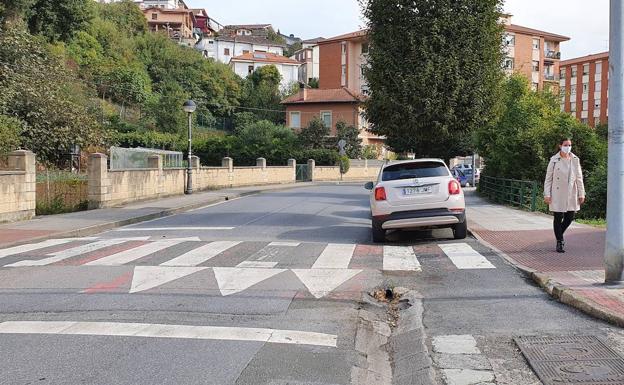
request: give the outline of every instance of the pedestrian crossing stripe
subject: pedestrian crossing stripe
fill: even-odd
[[[361,265],[362,247],[359,252],[357,244],[326,244],[312,263],[308,258],[304,265],[298,264],[287,266],[280,265],[284,256],[291,256],[314,244],[279,242],[269,243],[260,250],[254,252],[244,247],[245,241],[216,241],[204,243],[196,238],[177,238],[149,241],[147,236],[134,238],[107,238],[55,239],[28,245],[24,245],[0,250],[0,258],[24,256],[26,259],[8,264],[1,267],[23,267],[46,266],[69,260],[69,264],[88,266],[121,266],[131,264],[149,265],[149,260],[164,254],[175,254],[177,245],[184,243],[191,243],[191,249],[160,263],[164,267],[191,267],[210,266],[211,260],[241,244],[241,253],[247,253],[246,261],[236,257],[231,266],[221,258],[217,267],[245,269],[273,269],[283,267],[292,267],[297,269],[334,270],[365,267]],[[375,255],[379,249],[379,264],[375,263],[376,256],[367,256],[367,262],[375,265],[372,269],[380,269],[387,272],[421,272],[422,267],[414,247],[410,246],[367,246],[367,250],[373,249]],[[496,269],[494,265],[467,243],[441,243],[437,245],[458,270]],[[28,254],[32,252],[36,254],[41,249],[43,258],[35,259]],[[77,245],[71,243],[80,240],[90,241]],[[45,249],[55,247],[54,251],[46,254]],[[125,244],[132,241],[142,241],[135,245]],[[128,247],[112,250],[122,244]],[[82,260],[75,260],[79,256],[83,256]],[[114,252],[107,254],[106,249]],[[57,249],[66,245],[66,249]]]

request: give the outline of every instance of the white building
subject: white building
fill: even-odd
[[[300,63],[294,60],[274,53],[266,52],[249,52],[247,53],[233,57],[230,61],[230,66],[236,74],[243,78],[254,72],[257,69],[269,65],[274,65],[278,70],[281,76],[280,88],[286,89],[294,83],[298,82],[298,72]]]
[[[232,58],[246,54],[258,52],[262,53],[266,52],[281,56],[283,55],[285,46],[281,44],[273,42],[265,38],[248,36],[236,36],[232,37],[226,36],[220,36],[218,37],[208,37],[203,39],[196,45],[196,49],[200,50],[208,58],[212,58],[225,64],[229,64]]]

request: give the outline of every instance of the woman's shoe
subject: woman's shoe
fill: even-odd
[[[564,247],[565,243],[562,241],[557,241],[556,251],[559,253],[565,253]]]

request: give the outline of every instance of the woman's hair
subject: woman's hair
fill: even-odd
[[[571,138],[567,137],[564,137],[561,141],[560,139],[559,145],[564,145],[562,144],[566,141],[571,141]]]

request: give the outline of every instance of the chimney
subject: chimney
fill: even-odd
[[[300,89],[300,94],[301,100],[305,101],[307,98],[307,88],[305,84],[306,83],[301,82],[299,83]]]

